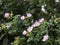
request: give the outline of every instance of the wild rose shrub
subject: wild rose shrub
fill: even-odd
[[[60,45],[60,5],[58,4],[60,4],[59,0],[0,0],[0,45]]]

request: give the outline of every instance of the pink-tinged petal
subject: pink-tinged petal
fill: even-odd
[[[5,13],[4,16],[5,18],[9,17],[10,14],[9,13]]]
[[[27,17],[31,17],[32,15],[33,14],[29,13],[28,12]]]
[[[25,19],[25,16],[21,16],[20,19],[23,20]]]
[[[33,27],[31,26],[27,28],[27,31],[30,32],[33,30]]]
[[[28,34],[26,33],[28,32],[24,30],[22,33],[24,35]]]
[[[55,2],[59,2],[59,0],[55,0]]]
[[[44,34],[42,41],[44,41],[48,40],[48,36],[49,37],[47,33],[45,36]]]
[[[40,24],[40,22],[36,21],[35,24],[35,26],[39,26]]]

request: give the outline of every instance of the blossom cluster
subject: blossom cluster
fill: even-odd
[[[27,28],[27,32],[25,29],[22,33],[23,35],[27,35],[27,33],[32,31],[34,27],[36,27],[40,26],[40,25],[44,20],[44,18],[40,18],[42,19],[39,19],[39,21],[36,20],[32,25]],[[48,40],[49,37],[47,33],[45,36],[44,34],[42,41],[44,41]]]
[[[32,25],[27,28],[27,32],[25,29],[22,33],[23,35],[27,35],[28,32],[30,32],[36,27],[40,26],[40,25],[44,20],[44,18],[39,19],[38,21],[36,20]],[[21,20],[25,20],[23,19],[28,18],[32,17],[32,14],[31,13],[27,13],[27,16],[25,17],[24,15],[20,17]],[[42,41],[46,41],[48,38],[48,34],[46,34],[45,36],[44,34]],[[9,13],[5,13],[4,17],[7,18],[11,15]],[[9,29],[11,26],[11,24],[9,23],[6,24],[7,29]],[[43,5],[42,7],[44,7]]]
[[[25,35],[28,33],[26,32],[31,32],[33,29],[34,28],[39,26],[44,20],[44,18],[40,18],[42,19],[39,19],[39,21],[36,20],[32,25],[27,28],[27,31],[24,30],[22,34]]]
[[[24,15],[20,17],[21,20],[25,20],[24,19],[32,16],[32,14],[31,13],[27,13],[27,14],[26,18]]]

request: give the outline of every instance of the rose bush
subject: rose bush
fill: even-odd
[[[60,10],[59,7],[60,9],[60,4],[59,0],[0,0],[0,45],[60,45]]]

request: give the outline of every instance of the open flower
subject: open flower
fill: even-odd
[[[59,2],[59,0],[55,0],[55,2]]]
[[[40,24],[40,22],[36,21],[34,25],[37,26],[41,25]]]
[[[44,21],[44,18],[42,18],[40,19],[39,20],[40,23]]]
[[[28,12],[27,17],[31,17],[32,15],[33,14],[29,13]]]
[[[42,23],[42,21],[43,20],[39,19],[39,22]]]
[[[33,23],[32,26],[32,27],[36,27],[40,25],[41,23],[39,21],[35,21],[34,25]]]
[[[44,21],[44,18],[41,18],[42,21]]]
[[[9,17],[10,14],[9,13],[5,13],[4,16],[5,18]]]
[[[36,27],[35,24],[32,24],[32,27]]]
[[[27,31],[30,32],[33,30],[33,27],[31,26],[27,28]]]
[[[24,35],[28,34],[26,33],[28,32],[24,30],[22,33]]]
[[[44,41],[48,40],[48,34],[46,34],[45,36],[44,34],[42,41]]]
[[[23,20],[25,19],[25,16],[21,16],[20,19]]]

